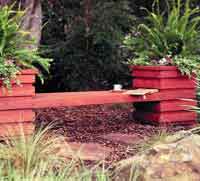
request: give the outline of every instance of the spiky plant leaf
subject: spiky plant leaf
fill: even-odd
[[[200,57],[199,53],[200,47],[200,33],[199,29],[200,21],[200,8],[190,8],[191,0],[187,0],[184,2],[180,0],[172,0],[171,5],[166,5],[168,6],[168,10],[165,18],[163,18],[163,12],[160,11],[159,4],[159,0],[155,0],[153,4],[153,11],[151,12],[147,10],[148,15],[146,24],[140,24],[138,27],[137,32],[134,32],[132,36],[129,35],[124,42],[124,43],[134,54],[136,57],[129,61],[130,64],[138,64],[140,63],[144,65],[150,64],[155,65],[163,65],[163,64],[160,60],[169,56],[174,62],[164,62],[164,65],[176,65],[182,73],[189,75],[193,73],[200,75],[199,66],[200,68]],[[132,43],[135,41],[137,43]],[[127,42],[132,42],[131,44]]]
[[[32,68],[36,69],[38,66],[48,72],[51,59],[43,58],[40,54],[37,49],[30,48],[36,42],[30,38],[30,33],[25,31],[21,28],[22,21],[25,14],[25,11],[18,10],[14,11],[13,8],[14,4],[10,6],[6,6],[0,7],[0,76],[4,84],[7,88],[11,88],[10,79],[16,78],[16,74],[21,70],[19,69],[28,68]]]

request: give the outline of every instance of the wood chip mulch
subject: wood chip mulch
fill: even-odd
[[[145,124],[145,125],[137,122],[132,118],[132,114],[133,108],[131,104],[120,104],[116,105],[112,105],[84,106],[69,108],[51,108],[39,110],[35,110],[37,114],[36,119],[37,126],[44,126],[49,124],[53,122],[55,125],[52,131],[57,134],[65,135],[69,142],[90,143],[96,143],[112,148],[113,151],[107,159],[108,162],[114,162],[133,156],[137,151],[133,148],[137,146],[105,139],[105,135],[112,133],[119,133],[131,135],[136,135],[140,139],[144,140],[148,138],[162,130],[173,132],[187,128],[180,126],[164,128]]]

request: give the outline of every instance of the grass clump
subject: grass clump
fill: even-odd
[[[158,144],[165,143],[166,139],[166,138],[171,134],[165,130],[161,130],[159,131],[151,136],[151,137],[140,144],[138,146],[138,150],[139,152],[143,152],[149,149]]]
[[[39,131],[34,135],[27,137],[22,133],[19,138],[4,139],[6,140],[0,144],[0,181],[67,181],[83,181],[90,181],[94,180],[99,181],[109,181],[109,176],[107,171],[103,166],[102,168],[98,165],[96,165],[91,168],[86,167],[82,161],[77,157],[72,158],[70,153],[68,158],[67,152],[69,147],[62,136],[51,135],[49,132],[49,127]],[[59,153],[60,148],[65,149],[65,155]]]

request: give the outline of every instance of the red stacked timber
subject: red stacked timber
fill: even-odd
[[[136,111],[134,114],[135,118],[142,121],[149,122],[153,124],[163,125],[168,124],[192,124],[196,123],[197,113],[189,111],[189,107],[197,105],[195,101],[188,101],[183,99],[196,99],[196,85],[194,76],[191,77],[183,76],[178,69],[174,66],[133,66],[131,67],[133,79],[133,88],[148,88],[159,89],[160,93],[165,92],[172,90],[176,91],[178,97],[173,97],[172,99],[170,95],[164,95],[162,99],[156,102],[140,103],[135,103]],[[188,94],[184,94],[187,90]]]
[[[12,89],[8,90],[3,87],[2,86],[2,82],[0,82],[1,86],[0,95],[0,103],[5,105],[5,110],[2,105],[2,109],[0,111],[0,135],[1,137],[8,136],[19,136],[22,134],[29,135],[33,133],[34,127],[33,120],[34,122],[35,114],[31,108],[27,109],[23,109],[16,103],[15,102],[19,99],[23,101],[23,100],[27,100],[31,101],[32,99],[35,95],[35,89],[33,84],[35,83],[35,77],[37,72],[33,70],[29,69],[21,71],[21,72],[18,76],[17,80],[19,81],[19,84],[16,83],[16,81],[12,81]],[[6,106],[7,105],[13,104],[14,102],[15,106],[16,107],[12,107]]]

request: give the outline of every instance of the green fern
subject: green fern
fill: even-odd
[[[5,86],[10,89],[11,85],[10,80],[12,79],[16,79],[16,76],[19,71],[24,68],[30,68],[37,69],[37,65],[43,69],[48,72],[51,60],[46,58],[42,58],[39,53],[37,49],[31,49],[31,45],[35,43],[34,40],[30,39],[30,33],[22,30],[21,25],[25,12],[20,10],[14,11],[13,8],[14,5],[10,6],[0,7],[0,76],[3,81],[4,85]],[[39,77],[43,77],[40,74]]]
[[[199,74],[200,56],[199,57],[200,43],[200,35],[199,28],[200,18],[199,16],[200,12],[200,8],[191,8],[190,6],[191,0],[186,0],[184,4],[182,0],[172,0],[172,4],[167,5],[168,9],[167,12],[161,12],[159,8],[159,0],[155,0],[153,4],[153,11],[151,12],[147,10],[148,15],[146,19],[148,23],[144,24],[140,24],[138,27],[137,32],[133,32],[132,36],[129,35],[124,41],[125,46],[135,53],[135,58],[129,61],[130,64],[138,64],[138,62],[142,62],[143,66],[144,64],[161,65],[160,60],[169,56],[174,62],[165,62],[164,65],[177,65],[181,72],[186,74],[190,74],[194,73]],[[167,13],[165,15],[165,19],[163,13]]]

